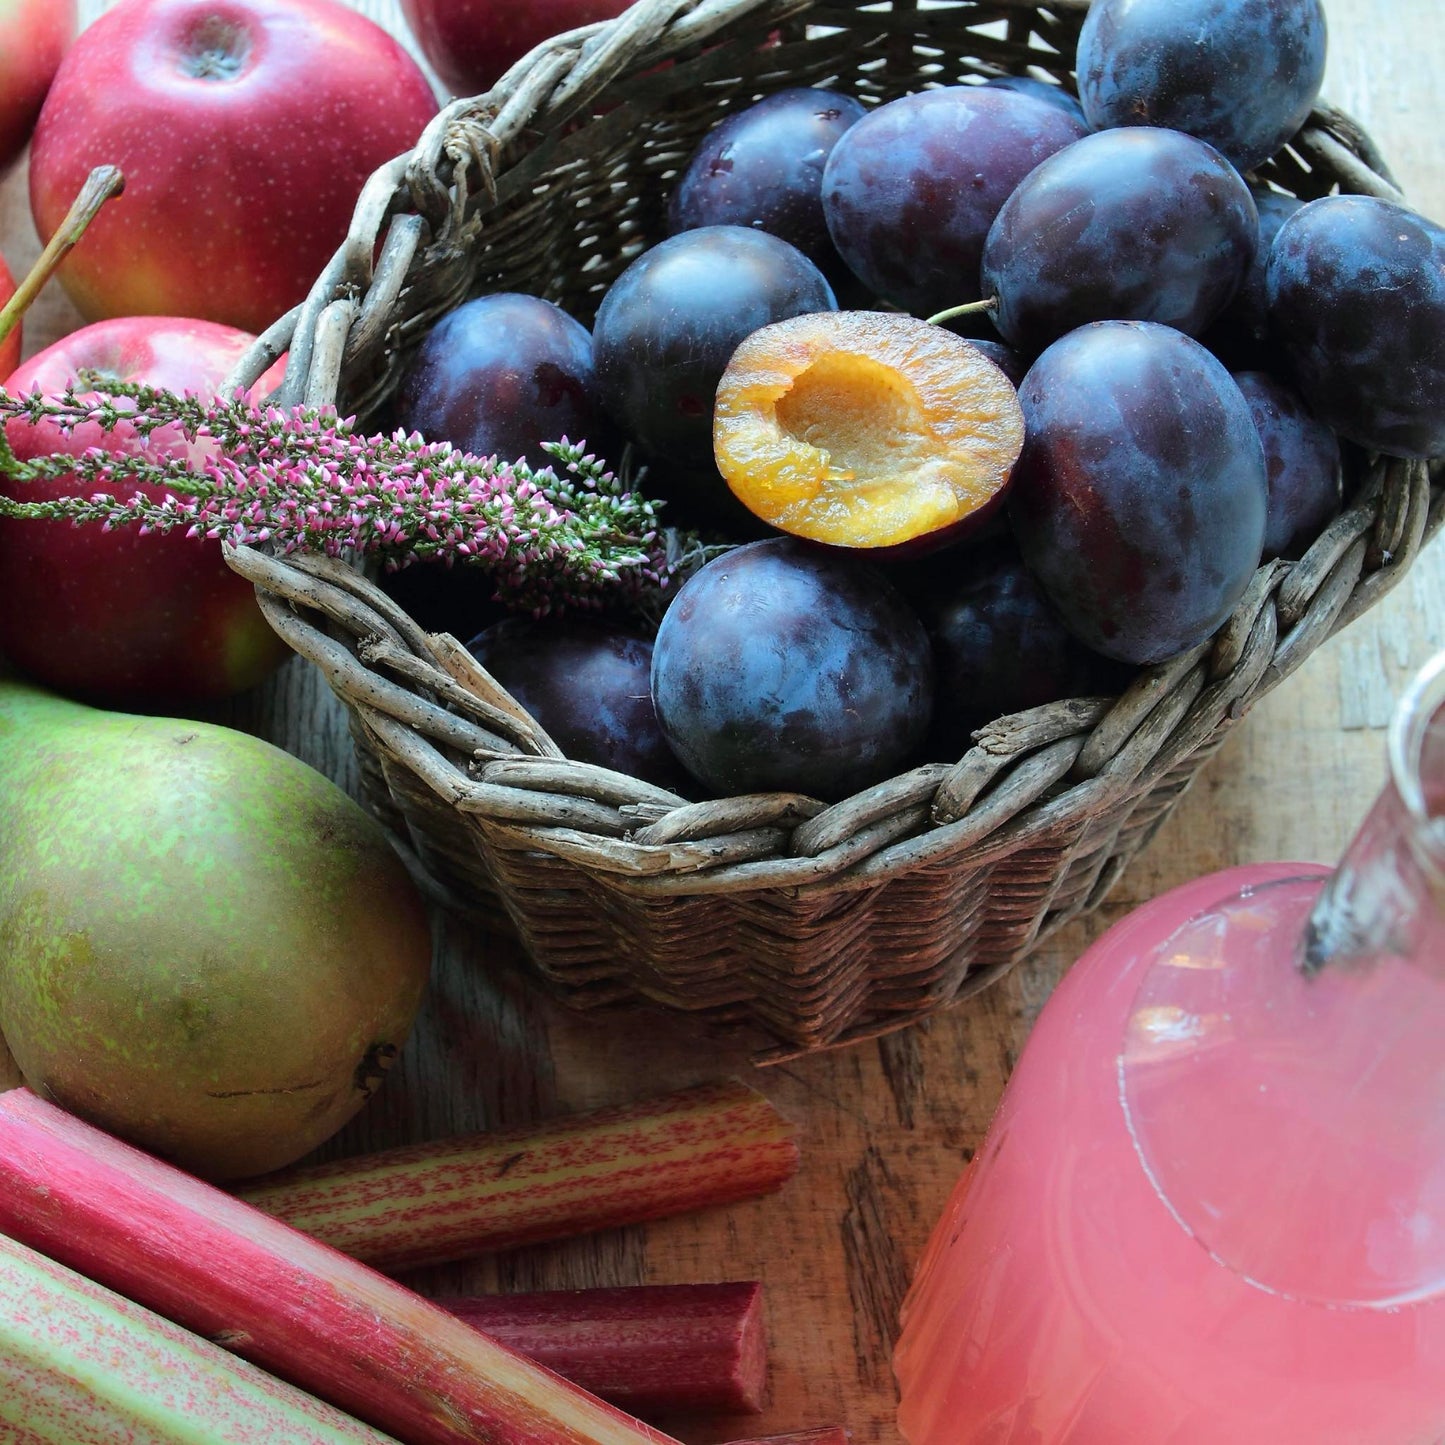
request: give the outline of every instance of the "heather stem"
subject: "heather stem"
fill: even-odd
[[[558,465],[535,471],[524,463],[477,457],[406,434],[362,436],[330,409],[259,410],[242,397],[208,400],[138,384],[81,376],[76,385],[104,387],[105,394],[82,394],[72,387],[60,397],[0,395],[0,421],[51,422],[67,432],[89,422],[109,433],[122,423],[142,435],[171,426],[193,445],[185,455],[142,455],[94,447],[78,457],[61,452],[24,461],[0,455],[0,468],[13,482],[63,481],[69,495],[35,503],[0,497],[0,515],[116,526],[138,524],[143,531],[184,531],[238,546],[270,542],[280,551],[361,552],[398,567],[420,558],[489,566],[506,602],[541,613],[559,606],[597,607],[612,598],[643,607],[645,594],[665,587],[675,571],[654,503],[625,484],[581,446],[564,440],[546,446]]]
[[[105,202],[121,193],[124,186],[123,174],[114,165],[102,165],[91,171],[65,218],[13,295],[0,311],[0,344],[8,336],[63,259],[77,243]]]

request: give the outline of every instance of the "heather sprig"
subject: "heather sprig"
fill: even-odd
[[[15,484],[68,479],[74,491],[62,499],[29,502],[0,495],[0,516],[58,519],[111,528],[136,524],[143,533],[174,530],[240,545],[270,543],[279,551],[374,555],[393,568],[426,558],[486,567],[509,605],[540,612],[625,601],[646,609],[692,549],[663,534],[655,504],[620,480],[603,462],[565,439],[547,446],[555,465],[544,468],[472,455],[404,433],[364,436],[331,408],[259,409],[243,398],[206,399],[141,384],[82,376],[80,386],[104,385],[105,393],[12,396],[0,387],[0,474]],[[57,452],[20,461],[4,441],[3,422],[52,422],[66,433],[91,422],[108,434],[123,424],[144,436],[172,427],[157,455],[139,456],[92,447],[79,457]]]

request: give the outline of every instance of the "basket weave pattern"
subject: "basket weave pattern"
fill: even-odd
[[[924,765],[834,805],[781,793],[692,804],[639,780],[565,760],[533,720],[449,637],[427,635],[368,580],[335,561],[241,549],[228,560],[254,583],[271,626],[322,669],[349,711],[367,794],[382,819],[409,836],[429,874],[455,905],[518,933],[541,974],[570,1002],[585,1006],[641,999],[763,1029],[778,1056],[886,1033],[985,985],[1022,958],[1044,933],[1097,903],[1250,704],[1398,581],[1440,519],[1440,491],[1425,463],[1359,460],[1345,511],[1297,564],[1267,563],[1216,639],[1139,676],[1120,699],[1074,699],[994,722],[959,761]],[[364,416],[390,397],[411,352],[436,318],[471,295],[502,289],[535,292],[589,321],[607,285],[644,246],[662,238],[669,178],[721,116],[782,85],[821,84],[877,102],[929,85],[1026,70],[1066,82],[1085,3],[809,4],[804,0],[641,0],[618,21],[557,38],[524,60],[487,95],[448,106],[410,154],[377,172],[362,195],[350,236],[304,302],[263,336],[232,379],[247,385],[285,349],[291,357],[278,403],[331,403]],[[1261,173],[1302,198],[1340,189],[1399,197],[1383,161],[1347,117],[1321,105],[1302,134]]]

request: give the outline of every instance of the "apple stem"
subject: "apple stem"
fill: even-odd
[[[938,324],[961,317],[986,312],[997,311],[999,303],[997,297],[989,297],[975,302],[963,304],[948,308],[926,318],[927,324]]]
[[[7,337],[64,258],[80,239],[105,202],[120,194],[124,187],[124,176],[115,165],[101,165],[91,171],[63,221],[13,295],[0,311],[0,344]]]

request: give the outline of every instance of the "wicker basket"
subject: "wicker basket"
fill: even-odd
[[[915,1020],[996,980],[1052,928],[1097,904],[1246,708],[1403,576],[1439,516],[1439,496],[1425,463],[1358,461],[1348,508],[1298,563],[1264,565],[1233,617],[1212,642],[1141,674],[1121,699],[1074,699],[994,722],[956,764],[927,764],[832,806],[789,794],[688,803],[649,784],[563,759],[534,722],[447,636],[428,635],[362,576],[334,561],[242,550],[230,562],[255,583],[269,621],[297,652],[318,664],[349,711],[367,793],[382,819],[409,836],[429,875],[452,902],[518,934],[540,973],[567,1001],[584,1007],[639,999],[762,1030],[776,1057],[875,1036]],[[537,292],[587,321],[609,283],[640,250],[663,235],[668,179],[721,116],[780,86],[817,83],[881,102],[922,86],[1027,70],[1068,84],[1083,1],[934,4],[780,0],[642,0],[617,21],[557,38],[519,63],[488,96],[452,103],[413,152],[377,172],[361,197],[350,236],[302,306],[270,328],[234,378],[248,384],[285,349],[291,358],[279,402],[330,402],[364,417],[390,396],[410,352],[438,316],[473,294],[502,289]],[[1262,174],[1304,198],[1333,188],[1399,196],[1377,154],[1349,119],[1326,107]]]

